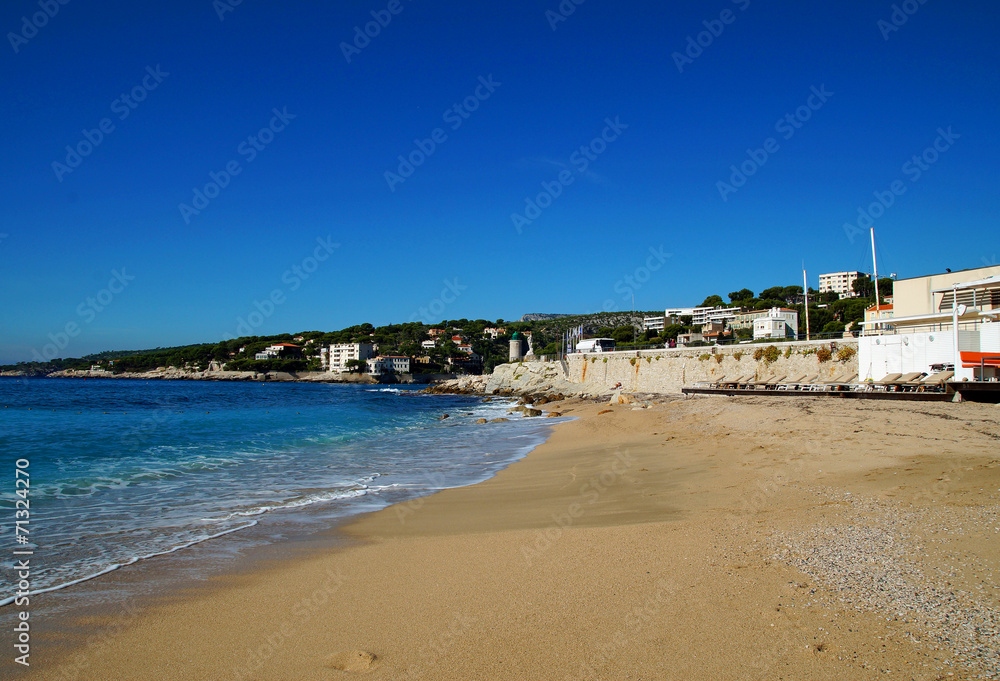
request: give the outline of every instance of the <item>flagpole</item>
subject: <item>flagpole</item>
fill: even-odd
[[[809,310],[808,287],[806,269],[803,267],[803,275],[805,299],[806,334],[806,341],[810,340]]]

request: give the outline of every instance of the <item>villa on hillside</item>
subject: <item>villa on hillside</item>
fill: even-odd
[[[411,362],[409,357],[390,355],[366,359],[367,369],[367,373],[376,376],[410,373]]]
[[[255,360],[261,360],[274,359],[283,354],[296,354],[301,350],[301,346],[290,343],[276,343],[255,354]]]
[[[758,317],[753,321],[753,336],[754,340],[763,339],[777,339],[796,338],[798,333],[798,313],[795,309],[774,307],[768,310],[766,315]]]

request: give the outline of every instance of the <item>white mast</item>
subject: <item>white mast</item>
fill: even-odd
[[[804,293],[805,295],[805,306],[806,328],[807,341],[810,340],[809,310],[807,275],[805,268],[803,268]]]
[[[874,227],[870,227],[872,252],[873,264],[873,273],[875,289],[875,310],[874,319],[876,320],[875,329],[879,329],[881,325],[876,322],[880,317],[880,301],[878,287],[877,263],[876,258],[874,234]]]

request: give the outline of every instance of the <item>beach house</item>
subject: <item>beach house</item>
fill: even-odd
[[[286,356],[298,355],[301,350],[301,346],[290,343],[278,343],[269,346],[263,350],[255,354],[255,359],[260,360],[275,359],[282,355]]]
[[[878,380],[890,373],[931,372],[943,369],[955,371],[955,380],[994,380],[997,375],[998,364],[986,358],[1000,356],[1000,265],[895,280],[894,284],[891,325],[882,317],[866,318],[858,349],[859,373],[862,379]]]

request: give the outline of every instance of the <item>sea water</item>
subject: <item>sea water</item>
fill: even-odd
[[[240,541],[280,541],[297,532],[325,529],[338,519],[441,489],[481,482],[544,440],[551,420],[513,418],[507,423],[475,424],[476,419],[504,416],[510,405],[468,396],[422,395],[414,389],[367,385],[243,382],[157,381],[97,379],[0,378],[0,463],[3,467],[0,509],[4,571],[14,575],[12,549],[32,550],[31,594],[58,591],[154,556],[179,556],[215,541],[238,547]],[[18,546],[15,530],[15,466],[20,464],[29,480],[30,522],[22,525],[29,542]],[[5,579],[0,605],[11,603],[16,587]]]

